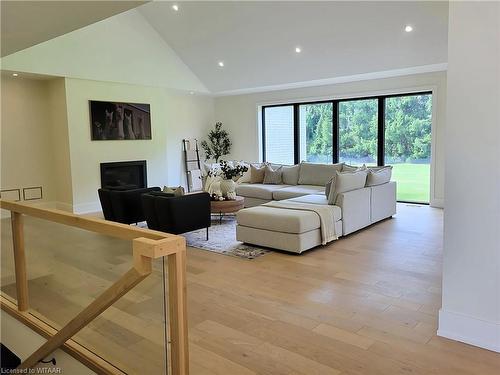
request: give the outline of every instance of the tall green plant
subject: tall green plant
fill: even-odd
[[[232,144],[229,138],[229,135],[227,131],[222,129],[222,123],[218,121],[215,125],[215,129],[210,131],[208,135],[208,141],[204,140],[201,144],[206,156],[206,159],[214,159],[217,164],[221,157],[229,154]]]

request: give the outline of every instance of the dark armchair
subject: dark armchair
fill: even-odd
[[[204,192],[202,193],[189,194],[177,197],[163,193],[153,193],[143,194],[142,199],[143,208],[148,226],[148,228],[174,234],[179,234],[203,228],[207,228],[207,240],[208,238],[208,229],[211,224],[210,199],[210,194]]]
[[[98,194],[105,219],[126,224],[138,223],[146,220],[142,206],[141,195],[147,193],[162,191],[159,187],[150,187],[152,188],[130,189],[99,189]]]

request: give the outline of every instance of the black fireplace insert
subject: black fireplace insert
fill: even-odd
[[[129,161],[102,163],[100,164],[101,180],[101,187],[109,189],[132,189],[147,188],[147,175],[146,160],[140,160],[138,161]]]

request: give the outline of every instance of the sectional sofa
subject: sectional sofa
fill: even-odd
[[[236,188],[236,194],[245,197],[245,209],[238,211],[236,234],[238,240],[247,243],[298,253],[302,252],[322,244],[319,218],[316,212],[270,207],[262,204],[273,201],[280,201],[324,205],[328,205],[328,199],[325,193],[325,186],[337,171],[342,172],[348,167],[341,163],[337,164],[320,164],[302,163],[295,166],[283,166],[283,183],[278,185],[274,184],[239,182]],[[396,184],[393,180],[379,184],[373,184],[338,194],[334,204],[330,211],[334,218],[336,233],[340,236],[344,236],[384,219],[388,218],[396,213]],[[271,165],[276,169],[279,165]]]

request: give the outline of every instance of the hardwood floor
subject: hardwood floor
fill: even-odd
[[[435,336],[441,294],[442,210],[400,203],[395,217],[325,246],[299,255],[274,252],[253,260],[245,260],[188,248],[188,301],[191,374],[273,374],[343,374],[428,374],[500,374],[500,354]],[[58,324],[63,324],[123,272],[130,263],[129,244],[77,230],[61,230],[59,226],[27,219],[26,237],[31,305]],[[107,357],[113,358],[132,374],[159,373],[162,364],[161,285],[161,264],[157,264],[153,275],[78,336],[80,340]],[[13,294],[10,236],[7,221],[2,220],[2,291]]]

